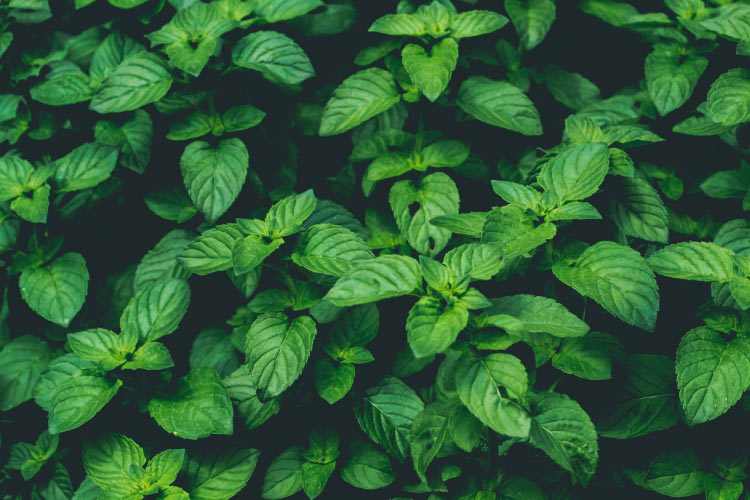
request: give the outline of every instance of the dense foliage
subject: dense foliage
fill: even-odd
[[[750,121],[750,2],[746,0],[573,1],[532,0],[0,0],[0,252],[0,495],[4,499],[197,500],[311,498],[513,500],[689,497],[724,500],[748,499],[750,340],[750,172],[747,125]]]

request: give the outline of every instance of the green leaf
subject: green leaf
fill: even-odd
[[[190,301],[190,288],[184,279],[170,278],[153,283],[139,290],[130,301],[126,307],[120,319],[120,327],[123,332],[135,332],[143,341],[154,341],[175,331],[186,312]]]
[[[232,49],[232,62],[239,66],[258,71],[271,82],[291,85],[298,84],[316,75],[309,59],[302,48],[286,35],[273,31],[259,31],[246,36],[238,41]]]
[[[468,310],[462,304],[458,303],[449,306],[445,306],[440,299],[429,297],[422,297],[410,310],[406,321],[407,339],[410,347],[416,358],[421,358],[443,352],[455,341],[459,333],[466,327],[469,317]]]
[[[609,150],[605,144],[599,143],[590,143],[568,148],[545,164],[537,178],[540,185],[544,190],[550,192],[558,205],[570,200],[581,200],[589,197],[596,193],[609,170]]]
[[[552,392],[539,394],[532,403],[532,413],[533,417],[530,434],[530,442],[543,451],[562,468],[568,471],[585,486],[595,472],[598,460],[598,448],[596,431],[587,413],[581,408],[579,404],[566,395]]]
[[[362,399],[354,406],[354,414],[361,428],[374,442],[378,444],[399,461],[403,462],[409,455],[410,428],[414,420],[424,407],[423,402],[413,390],[399,379],[392,377],[387,377],[374,387],[367,390]]]
[[[190,272],[185,270],[176,259],[194,238],[194,232],[180,229],[173,229],[162,238],[143,258],[136,268],[133,284],[133,288],[136,292],[147,286],[169,278],[182,278],[186,279],[190,276]]]
[[[162,370],[174,366],[174,362],[168,349],[162,344],[158,342],[146,342],[133,353],[131,360],[122,365],[122,369]]]
[[[128,494],[132,494],[136,489],[131,473],[131,468],[141,468],[146,462],[142,448],[131,439],[123,435],[110,433],[94,441],[89,441],[83,444],[83,463],[87,476],[97,485],[111,494],[120,493],[124,499]]]
[[[458,59],[458,43],[451,38],[444,38],[432,47],[429,54],[420,45],[408,44],[402,51],[402,59],[404,67],[414,83],[432,103],[443,93],[449,83]]]
[[[551,65],[546,68],[543,74],[546,87],[555,100],[573,110],[578,111],[598,100],[600,95],[600,89],[592,82],[579,73],[570,72],[556,65]]]
[[[443,263],[451,270],[456,278],[459,279],[464,276],[468,276],[473,280],[488,280],[498,273],[503,264],[501,250],[497,245],[480,243],[468,243],[454,248],[446,253],[443,259]]]
[[[245,347],[248,362],[252,367],[251,376],[257,388],[259,399],[265,400],[279,395],[292,385],[301,374],[311,353],[313,342],[317,332],[315,322],[308,316],[299,316],[289,323],[286,315],[278,313],[268,313],[258,317],[250,327]]]
[[[591,332],[583,337],[566,339],[562,342],[560,350],[552,358],[552,366],[565,373],[589,380],[607,380],[611,378],[612,364],[612,357],[622,357],[622,346],[616,338],[610,335],[597,332]]]
[[[593,299],[610,313],[627,323],[648,331],[653,331],[659,306],[658,288],[653,272],[643,257],[636,250],[608,241],[601,241],[585,249],[572,268],[562,263],[553,264],[552,270],[556,277],[582,295]]]
[[[195,207],[182,186],[175,185],[147,194],[144,198],[145,203],[151,211],[161,218],[181,223],[190,220],[198,211]]]
[[[433,226],[429,220],[442,215],[459,214],[459,193],[456,185],[449,176],[441,172],[436,172],[423,178],[417,187],[411,180],[400,180],[393,185],[389,194],[389,202],[399,228],[402,234],[413,248],[422,254],[433,256],[440,252],[447,244],[450,238],[450,231]]]
[[[242,131],[260,124],[266,115],[265,112],[251,105],[239,105],[231,108],[222,114],[221,120],[225,132],[235,132]]]
[[[464,163],[469,157],[470,153],[470,148],[462,142],[454,140],[441,140],[433,143],[422,149],[418,165],[424,167],[428,166],[435,167],[457,167]]]
[[[621,190],[612,206],[611,217],[618,226],[626,235],[660,243],[667,243],[669,234],[667,209],[658,193],[649,182],[637,177],[632,178],[620,178]]]
[[[319,7],[323,6],[322,0],[260,0],[256,3],[255,12],[267,21],[271,23],[287,20],[296,17],[301,16]]]
[[[320,126],[319,135],[328,136],[340,134],[387,110],[400,100],[395,81],[389,72],[379,68],[370,68],[356,73],[345,80],[336,89],[324,108]]]
[[[200,275],[204,275],[232,268],[232,255],[235,244],[244,236],[237,224],[224,224],[208,230],[202,234],[186,247],[177,259],[184,268],[193,273]]]
[[[536,333],[545,333],[560,337],[580,337],[589,332],[589,326],[563,306],[554,300],[546,297],[521,294],[494,299],[490,299],[493,305],[483,312],[489,316],[488,320],[492,323],[492,317],[498,315],[509,316],[514,319],[512,330]]]
[[[422,481],[427,481],[426,473],[429,466],[435,459],[449,434],[449,410],[452,403],[440,402],[433,402],[425,407],[415,418],[411,428],[410,437],[410,448],[415,471]]]
[[[235,402],[237,411],[247,429],[254,429],[276,414],[280,411],[280,402],[278,397],[265,402],[261,401],[257,396],[257,391],[250,375],[251,369],[250,365],[244,364],[223,381],[224,385],[230,398]]]
[[[233,408],[227,392],[215,371],[207,367],[199,367],[192,370],[184,377],[179,380],[175,392],[170,396],[163,398],[154,398],[149,401],[148,408],[150,414],[164,430],[178,437],[185,439],[198,439],[214,434],[232,435],[233,429]]]
[[[408,294],[421,286],[421,273],[418,262],[410,257],[395,255],[382,255],[359,264],[355,269],[341,277],[323,298],[338,306],[344,307],[378,301]]]
[[[736,67],[719,76],[712,84],[707,96],[706,116],[713,121],[725,126],[731,126],[740,124],[750,120],[750,71]]]
[[[505,201],[510,204],[519,206],[519,207],[533,211],[537,208],[542,196],[540,192],[531,187],[512,182],[505,181],[491,180],[493,191]]]
[[[442,215],[434,218],[429,221],[433,226],[445,229],[454,233],[461,234],[477,238],[481,237],[482,229],[486,219],[486,213],[480,212],[470,212],[468,213],[449,215]]]
[[[96,186],[109,178],[116,165],[118,154],[117,149],[105,144],[95,143],[88,143],[78,147],[63,157],[58,159],[54,162],[55,168],[53,179],[56,184],[56,192],[78,191]]]
[[[50,349],[46,342],[34,336],[24,335],[14,339],[3,347],[0,351],[0,364],[3,368],[0,372],[0,410],[7,411],[12,409],[30,399],[41,375],[51,358]]]
[[[335,468],[335,462],[325,464],[321,464],[309,462],[302,463],[302,483],[304,492],[311,500],[318,497],[322,492],[328,480]]]
[[[122,383],[119,379],[112,382],[100,376],[80,375],[69,378],[58,387],[49,413],[48,426],[49,432],[56,434],[78,428],[91,419],[114,397]]]
[[[293,261],[298,265],[313,272],[337,276],[341,276],[353,270],[359,263],[374,258],[373,253],[362,239],[350,230],[338,225],[328,224],[316,224],[311,227],[298,239],[297,248],[292,255]]]
[[[342,399],[352,388],[355,376],[355,368],[352,364],[346,363],[342,363],[338,364],[329,359],[325,358],[320,360],[316,363],[314,371],[315,385],[319,395],[331,405]]]
[[[367,442],[363,441],[354,441],[351,445],[350,458],[346,465],[341,469],[341,476],[343,480],[356,488],[371,490],[383,488],[391,484],[397,478],[391,466],[390,461],[387,455],[381,452]]]
[[[19,286],[23,300],[27,303],[32,310],[47,320],[66,328],[83,306],[88,290],[89,275],[84,258],[79,253],[71,252],[58,257],[46,266],[34,268],[28,268],[21,273],[19,280]]]
[[[528,437],[531,422],[531,418],[521,405],[524,401],[528,381],[525,368],[518,358],[506,353],[497,353],[482,357],[471,352],[464,352],[455,366],[455,386],[461,401],[476,418],[499,434],[514,437]]]
[[[189,492],[191,500],[228,500],[236,495],[246,484],[255,470],[259,455],[258,450],[251,448],[244,449],[233,449],[227,452],[218,452],[214,451],[191,454],[186,462],[185,471],[186,483],[185,488]]]
[[[285,498],[294,494],[302,489],[302,467],[305,462],[302,447],[295,446],[285,450],[274,459],[269,466],[265,474],[263,482],[261,495],[263,499],[273,500]]]
[[[491,33],[505,26],[508,22],[507,18],[495,12],[484,10],[471,10],[458,14],[452,18],[449,28],[451,37],[457,39],[483,35]]]
[[[522,209],[513,205],[493,208],[487,215],[482,235],[482,243],[496,245],[500,250],[505,260],[520,256],[525,256],[556,235],[556,225],[546,222],[534,227],[532,218]]]
[[[750,41],[750,10],[746,4],[728,4],[719,6],[716,10],[716,15],[709,18],[698,21],[702,27],[718,34],[723,37],[733,41]]]
[[[112,31],[101,43],[96,49],[93,54],[89,70],[92,86],[99,86],[109,75],[116,68],[125,60],[131,56],[145,50],[142,44],[137,42],[131,38],[118,31]]]
[[[101,370],[105,371],[109,371],[126,362],[126,355],[134,351],[137,337],[133,337],[132,341],[128,342],[120,336],[106,329],[97,328],[70,334],[67,337],[68,343],[73,352],[80,357],[98,364]]]
[[[377,19],[370,27],[368,31],[395,36],[413,36],[417,37],[427,34],[427,28],[425,24],[419,17],[408,14],[388,14]]]
[[[167,93],[173,81],[169,67],[164,59],[154,54],[146,52],[138,52],[119,63],[110,73],[91,101],[90,109],[99,113],[114,113],[134,110],[160,99]]]
[[[0,201],[10,200],[23,194],[34,170],[32,165],[27,161],[17,156],[6,155],[0,159]]]
[[[739,499],[744,489],[743,483],[741,481],[729,480],[719,477],[714,474],[706,474],[704,477],[704,485],[707,500],[735,500]]]
[[[738,401],[744,391],[750,388],[750,340],[743,336],[739,336],[728,342],[717,332],[705,327],[700,327],[689,331],[683,336],[677,349],[676,358],[677,383],[683,416],[686,423],[691,426],[712,420],[724,413]]]
[[[216,148],[204,141],[194,141],[186,147],[180,159],[180,166],[185,186],[191,199],[196,206],[206,217],[209,223],[214,223],[232,204],[239,194],[245,181],[249,164],[249,155],[245,145],[240,139],[232,138],[220,142]]]
[[[50,185],[44,185],[33,190],[30,197],[26,196],[20,196],[13,200],[10,205],[11,209],[20,217],[28,222],[37,223],[46,223],[49,205]]]
[[[475,118],[485,123],[520,133],[524,135],[542,135],[542,127],[539,114],[531,101],[523,92],[513,85],[504,81],[495,81],[479,76],[472,76],[463,82],[459,90],[457,101],[458,106],[464,111]]]
[[[50,72],[42,83],[36,85],[30,89],[30,94],[33,99],[44,104],[52,106],[61,106],[73,104],[90,100],[94,94],[89,76],[82,72],[74,65],[66,66],[61,65]]]
[[[301,230],[303,222],[308,219],[315,209],[317,201],[315,197],[314,193],[311,189],[302,193],[288,196],[277,202],[271,207],[266,215],[265,222],[265,235],[274,238],[284,237],[295,233]]]
[[[659,113],[663,116],[680,107],[689,99],[700,77],[708,65],[708,61],[705,57],[686,54],[683,54],[679,47],[661,44],[656,44],[654,50],[646,57],[645,68],[646,83],[649,94]]]
[[[146,476],[145,477],[152,486],[157,486],[162,489],[169,487],[175,480],[183,463],[185,456],[185,449],[169,449],[159,453],[150,459],[145,469]]]
[[[532,49],[538,45],[544,39],[556,17],[556,8],[553,0],[505,0],[505,8],[508,13],[515,28],[518,33],[522,47],[527,51]]]
[[[153,135],[153,123],[147,112],[143,110],[136,110],[131,119],[120,125],[113,122],[105,121],[96,122],[95,131],[95,138],[97,142],[110,145],[120,149],[120,164],[138,173],[144,172],[150,160]]]
[[[706,242],[691,241],[669,245],[649,256],[648,262],[652,269],[659,274],[678,279],[715,282],[728,282],[734,274],[733,251],[718,246],[714,243]]]
[[[644,486],[655,492],[672,497],[685,497],[699,494],[704,491],[704,474],[700,460],[691,450],[683,449],[682,450],[670,451],[661,454],[654,459],[649,466],[648,471],[644,479]]]
[[[209,328],[200,332],[193,342],[190,352],[189,362],[192,369],[201,366],[207,366],[212,368],[222,377],[228,376],[239,368],[240,364],[235,348],[228,334],[223,330],[219,328]]]
[[[281,238],[273,239],[267,243],[262,237],[255,235],[250,235],[234,243],[232,254],[232,260],[233,272],[238,276],[242,275],[251,271],[257,267],[270,255],[283,244],[284,240]]]
[[[564,220],[600,220],[602,217],[598,210],[592,205],[586,202],[569,202],[564,205],[554,209],[545,216],[545,219],[549,222]]]
[[[600,436],[619,439],[629,439],[639,437],[649,433],[670,428],[677,424],[679,420],[677,389],[675,382],[675,365],[673,360],[665,356],[652,354],[638,354],[627,357],[624,391],[619,396],[619,401],[610,415],[598,424],[597,429]]]

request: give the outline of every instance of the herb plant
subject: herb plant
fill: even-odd
[[[0,259],[0,496],[5,500],[202,500],[251,499],[512,500],[691,497],[719,500],[748,500],[750,386],[750,79],[750,3],[746,0],[666,0],[658,2],[519,0],[0,0]]]

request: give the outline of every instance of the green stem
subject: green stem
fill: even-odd
[[[415,155],[421,154],[423,140],[424,124],[424,116],[420,114],[420,118],[416,137],[413,151]]]

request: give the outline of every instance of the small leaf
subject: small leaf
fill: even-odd
[[[458,59],[458,43],[451,38],[444,38],[433,46],[429,54],[421,46],[414,44],[408,44],[402,51],[402,58],[404,67],[412,80],[426,97],[433,102],[443,93],[449,83]]]
[[[355,368],[352,364],[346,363],[337,364],[329,359],[325,358],[320,360],[316,363],[314,373],[315,381],[315,385],[319,395],[331,405],[342,399],[351,390],[355,376]]]
[[[232,268],[232,255],[235,244],[244,236],[237,224],[224,224],[206,231],[186,247],[177,259],[184,268],[193,273],[204,275]]]
[[[468,310],[462,305],[458,303],[448,306],[443,305],[440,300],[432,297],[422,297],[410,310],[406,321],[407,339],[410,347],[416,358],[421,358],[443,352],[455,341],[458,335],[466,326],[469,316]]]
[[[274,31],[259,31],[246,36],[238,41],[232,49],[232,62],[238,66],[259,71],[265,77],[272,82],[290,85],[298,84],[315,75],[314,69],[303,49],[287,36]]]
[[[292,255],[292,259],[296,264],[314,272],[336,276],[341,276],[353,270],[359,263],[374,258],[373,253],[362,239],[350,230],[338,225],[328,224],[316,224],[309,228],[298,241],[296,250]]]
[[[649,466],[648,471],[644,479],[644,486],[657,493],[673,497],[685,497],[699,494],[704,491],[704,474],[700,460],[691,450],[684,449],[662,453],[653,460]]]
[[[120,327],[123,332],[130,331],[136,333],[140,339],[150,341],[156,340],[175,331],[186,312],[190,301],[190,289],[186,280],[172,278],[159,281],[145,287],[137,292],[126,307],[120,319]]]
[[[273,460],[266,471],[263,482],[261,495],[263,499],[273,500],[285,498],[294,494],[302,489],[302,467],[305,462],[303,455],[303,448],[296,446],[287,449],[277,456]]]
[[[255,470],[259,455],[258,450],[251,448],[244,449],[233,449],[227,452],[207,452],[192,454],[188,457],[185,468],[186,483],[185,488],[189,492],[191,500],[228,500],[236,495],[246,484]]]
[[[477,9],[460,13],[452,18],[449,28],[451,37],[457,39],[483,35],[491,33],[505,26],[508,22],[507,18],[495,12]]]
[[[736,67],[719,76],[712,84],[707,96],[706,116],[713,121],[725,126],[731,126],[740,124],[750,120],[750,71]]]
[[[86,442],[83,446],[83,464],[87,475],[96,485],[113,493],[122,492],[123,497],[134,490],[133,480],[130,475],[131,467],[141,468],[146,462],[142,448],[131,439],[123,435],[110,433],[92,442]]]
[[[341,277],[329,291],[324,298],[336,305],[344,307],[378,301],[407,294],[418,288],[421,284],[421,272],[417,261],[409,257],[394,255],[384,255],[360,263],[355,269]]]
[[[114,113],[134,110],[160,99],[168,92],[173,80],[168,65],[164,59],[154,54],[146,52],[138,52],[119,63],[110,73],[91,101],[90,109],[99,113]]]
[[[546,297],[521,294],[492,299],[492,306],[483,312],[489,316],[489,322],[494,315],[507,315],[517,319],[516,328],[520,331],[536,333],[545,333],[560,337],[582,337],[589,331],[589,326],[569,311],[565,307],[554,300]]]
[[[114,397],[122,383],[119,379],[113,383],[103,377],[87,375],[80,375],[69,378],[58,387],[49,412],[48,426],[49,432],[56,434],[78,428],[91,419]]]
[[[46,342],[34,336],[24,335],[15,338],[0,350],[0,364],[3,368],[0,372],[0,411],[8,411],[30,399],[41,375],[51,358],[50,349]]]
[[[661,243],[668,243],[668,213],[663,201],[657,192],[648,181],[636,177],[618,179],[623,187],[612,209],[612,218],[622,231],[630,236]]]
[[[500,81],[493,81],[484,77],[472,76],[462,83],[457,98],[457,104],[465,112],[484,123],[518,132],[524,135],[542,135],[542,127],[539,115],[531,100],[516,87],[508,82]]]
[[[63,157],[58,159],[54,162],[55,168],[53,179],[57,186],[56,191],[61,192],[76,191],[94,187],[109,178],[116,165],[118,154],[117,149],[104,144],[94,143],[88,143],[78,147]]]
[[[518,32],[521,44],[527,52],[537,46],[544,39],[556,17],[556,10],[555,3],[551,0],[505,0],[505,8]]]
[[[544,165],[537,179],[541,187],[552,194],[558,205],[571,200],[581,200],[592,196],[598,189],[609,170],[609,151],[605,144],[597,143],[589,143],[567,149]]]
[[[350,458],[348,462],[341,470],[341,476],[343,480],[356,488],[368,490],[372,490],[386,487],[396,479],[396,475],[391,466],[390,461],[387,455],[379,451],[370,444],[364,441],[356,441],[351,444]]]
[[[663,116],[680,107],[689,99],[700,77],[708,65],[708,61],[705,57],[690,55],[684,57],[677,47],[661,44],[657,44],[654,49],[646,58],[645,67],[646,83],[649,94],[659,113]]]
[[[44,318],[66,328],[83,306],[88,290],[89,275],[84,258],[80,254],[71,252],[58,257],[46,266],[26,269],[21,274],[19,282],[22,297],[32,310]]]

